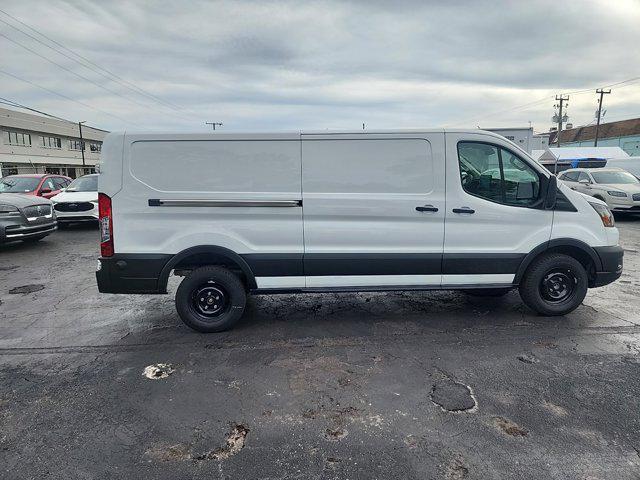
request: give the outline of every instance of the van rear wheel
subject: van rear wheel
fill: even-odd
[[[586,295],[588,287],[588,275],[582,264],[572,257],[562,254],[546,254],[534,260],[527,270],[519,287],[519,291],[523,301],[528,307],[542,315],[552,316],[565,315],[576,309],[582,302]]]
[[[244,286],[238,276],[223,267],[213,266],[206,266],[194,270],[182,281],[177,290],[175,300],[177,312],[184,323],[195,330],[206,333],[219,332],[229,329],[237,323],[243,314],[246,302],[246,294]]]

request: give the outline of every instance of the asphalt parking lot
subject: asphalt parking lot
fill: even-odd
[[[475,299],[456,292],[429,292],[252,297],[243,321],[235,330],[220,334],[200,335],[183,326],[175,313],[172,296],[122,296],[97,294],[94,273],[98,253],[96,228],[83,226],[58,231],[38,244],[0,246],[0,477],[8,479],[165,479],[259,478],[574,479],[640,479],[640,217],[618,219],[625,255],[625,273],[617,283],[590,291],[582,307],[564,318],[539,317],[523,307],[516,292],[502,299]],[[172,293],[180,279],[172,279]]]

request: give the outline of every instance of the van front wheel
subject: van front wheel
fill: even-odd
[[[519,288],[520,295],[523,301],[528,307],[542,315],[555,316],[568,314],[579,306],[585,297],[588,289],[588,275],[582,264],[572,257],[562,254],[545,254],[534,260],[527,270]]]
[[[229,329],[235,325],[243,314],[246,302],[246,294],[243,284],[235,274],[225,268],[216,266],[206,266],[194,270],[182,281],[177,290],[175,298],[176,309],[184,323],[195,330],[206,333],[223,331]]]

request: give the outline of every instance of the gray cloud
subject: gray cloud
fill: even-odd
[[[558,2],[487,1],[415,2],[358,1],[350,2],[199,2],[195,1],[101,2],[49,2],[5,0],[2,9],[65,45],[163,100],[184,107],[176,112],[99,75],[50,50],[1,23],[0,32],[119,94],[121,98],[78,78],[0,37],[4,70],[128,120],[128,124],[0,74],[1,95],[70,119],[81,118],[108,129],[130,128],[203,131],[205,120],[223,121],[226,128],[236,130],[272,130],[310,128],[356,128],[364,121],[371,127],[412,127],[454,124],[526,125],[529,120],[540,130],[548,129],[554,99],[519,110],[508,109],[565,91],[593,88],[639,75],[634,49],[640,42],[640,5],[633,0],[597,0]],[[610,118],[640,115],[640,92],[637,84],[616,89],[607,100]],[[574,124],[588,123],[593,117],[595,93],[573,95],[568,111]],[[0,13],[0,19],[24,28]]]

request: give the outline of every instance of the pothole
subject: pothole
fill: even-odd
[[[208,453],[194,457],[194,460],[204,460],[209,459],[224,460],[236,454],[244,448],[247,435],[250,431],[248,427],[242,424],[235,424],[226,439],[226,443],[224,447],[219,447]]]
[[[522,362],[530,364],[539,363],[539,358],[538,360],[535,356],[528,354],[522,354],[517,356],[517,359]]]
[[[455,381],[450,378],[445,378],[434,385],[430,394],[432,402],[445,411],[454,413],[474,411],[477,405],[472,389],[466,385]]]
[[[347,436],[349,431],[340,427],[336,428],[326,428],[324,435],[325,439],[332,441],[338,441]]]
[[[520,426],[514,422],[503,417],[494,417],[494,423],[496,427],[506,434],[513,437],[525,437],[528,435],[528,431]]]
[[[180,444],[164,447],[156,447],[149,449],[145,452],[147,456],[159,461],[183,461],[191,459],[190,447],[188,445]]]
[[[36,292],[44,289],[45,287],[44,285],[40,284],[29,284],[31,285],[27,285],[16,287],[10,290],[9,291],[10,294],[27,294]]]
[[[448,480],[462,480],[468,477],[469,470],[464,463],[462,458],[460,455],[456,455],[455,457],[451,459],[446,467],[445,474],[445,478]]]
[[[171,364],[160,363],[156,364],[145,367],[142,375],[150,379],[161,379],[166,378],[174,372],[174,368]]]

